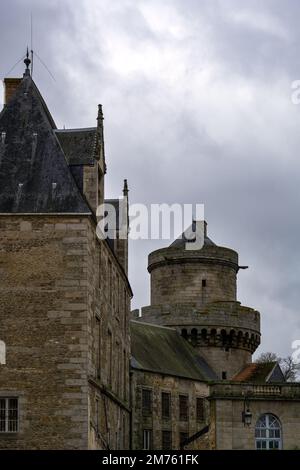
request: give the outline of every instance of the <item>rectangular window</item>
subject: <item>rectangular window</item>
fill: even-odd
[[[184,445],[183,444],[189,436],[187,432],[180,432],[179,436],[180,440],[180,446]]]
[[[188,421],[188,396],[183,395],[179,395],[179,417],[180,421]]]
[[[127,447],[126,439],[127,437],[127,432],[126,419],[124,413],[123,415],[123,421],[122,419],[123,425],[123,449],[126,449]]]
[[[196,415],[197,421],[204,421],[205,419],[205,399],[203,398],[197,398],[196,401]]]
[[[123,352],[123,397],[126,402],[127,398],[127,375],[128,371],[127,366],[127,357],[125,349]]]
[[[169,419],[171,414],[171,398],[170,393],[164,392],[163,391],[161,395],[162,413],[162,418],[167,419]]]
[[[95,325],[95,366],[96,378],[98,379],[100,378],[101,360],[101,324],[100,320],[97,316],[96,318]]]
[[[110,387],[112,387],[112,370],[113,366],[112,355],[112,334],[108,329],[108,382]]]
[[[124,327],[124,331],[126,335],[127,329],[127,302],[126,289],[124,289],[123,294],[123,311]]]
[[[172,433],[173,432],[164,430],[163,432],[162,430],[162,450],[171,450],[172,448]]]
[[[152,445],[152,430],[147,429],[146,431],[144,428],[143,433],[143,450],[151,450],[153,446]]]
[[[142,413],[144,416],[151,415],[152,413],[152,391],[147,389],[143,389],[142,392]]]
[[[112,305],[112,299],[113,289],[112,272],[112,265],[110,260],[108,263],[108,275],[109,281],[108,285],[109,293],[109,301],[111,307]]]
[[[203,279],[202,282],[202,287],[206,287],[206,279]]]
[[[98,255],[99,259],[98,266],[98,286],[101,290],[102,284],[101,280],[102,281],[101,277],[102,267],[101,250],[101,242],[99,242],[98,247]]]
[[[116,365],[116,390],[117,392],[120,397],[122,396],[121,383],[121,365],[122,357],[120,343],[118,342],[116,342],[116,350],[117,354]]]
[[[18,398],[0,398],[0,433],[14,433],[18,432],[18,420],[19,416],[18,403]]]
[[[100,419],[100,409],[99,400],[100,399],[96,398],[96,411],[95,409],[96,417],[96,432],[99,433],[100,431],[99,427]]]

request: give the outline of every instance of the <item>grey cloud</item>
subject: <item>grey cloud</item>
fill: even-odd
[[[35,79],[58,124],[73,127],[94,125],[99,101],[104,104],[107,160],[108,167],[107,188],[109,195],[120,195],[123,177],[129,179],[131,202],[205,203],[210,236],[216,242],[239,250],[242,264],[249,264],[250,270],[239,274],[239,297],[242,303],[261,309],[263,321],[263,349],[273,349],[282,354],[291,354],[291,342],[300,332],[300,322],[298,318],[299,288],[299,180],[300,106],[293,106],[290,100],[291,81],[300,78],[299,55],[300,34],[298,24],[300,5],[296,0],[239,1],[193,0],[154,0],[150,2],[134,0],[45,1],[3,0],[0,13],[1,55],[0,73],[2,77],[23,53],[29,39],[29,14],[33,10],[35,48],[56,78],[55,83],[41,64],[35,60]],[[149,277],[146,269],[148,252],[165,245],[166,241],[131,241],[130,276],[135,295],[134,308],[149,303]],[[21,74],[24,68],[20,64],[13,73]]]

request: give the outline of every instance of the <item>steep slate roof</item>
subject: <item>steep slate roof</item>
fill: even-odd
[[[183,339],[175,329],[158,326],[137,321],[131,321],[132,365],[133,369],[148,371],[165,375],[169,375],[201,381],[214,380],[217,378],[204,359],[200,357],[184,338]]]
[[[66,157],[69,165],[89,165],[94,163],[94,158],[96,141],[97,133],[97,127],[93,128],[82,129],[62,130],[55,130],[58,139],[61,145]]]
[[[25,75],[15,94],[1,112],[0,117],[0,213],[81,213],[87,214],[91,212],[84,198],[81,194],[70,171],[64,154],[55,134],[56,126],[47,107],[36,86],[29,74]]]
[[[277,362],[271,362],[267,363],[252,363],[245,366],[239,373],[234,376],[232,380],[239,382],[260,383],[283,382],[285,381],[280,367]]]

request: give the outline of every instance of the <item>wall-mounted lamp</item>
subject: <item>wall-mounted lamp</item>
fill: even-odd
[[[242,413],[242,421],[244,424],[244,426],[250,426],[252,421],[252,414],[249,408],[250,408],[249,404],[249,400],[246,398],[245,397],[244,404],[244,409]]]

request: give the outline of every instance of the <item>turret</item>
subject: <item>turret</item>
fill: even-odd
[[[220,378],[228,379],[236,373],[247,363],[251,362],[251,356],[260,343],[260,314],[255,310],[241,305],[236,298],[237,273],[240,269],[237,252],[228,248],[217,246],[207,235],[206,222],[205,227],[203,245],[201,249],[193,249],[193,245],[189,245],[187,250],[187,243],[195,243],[195,239],[191,241],[187,240],[185,233],[168,247],[154,251],[149,256],[148,270],[151,277],[151,305],[142,309],[142,321],[155,323],[176,328],[199,352],[204,357]]]

